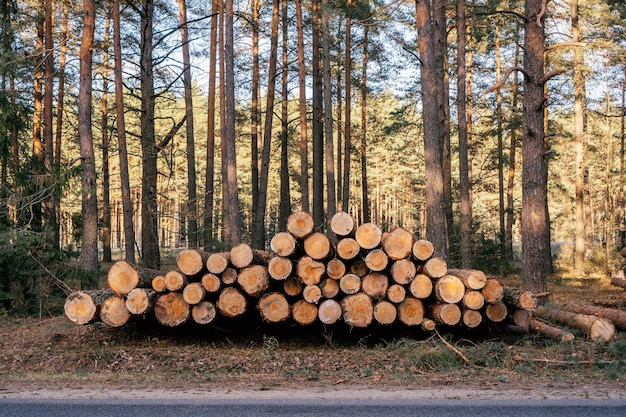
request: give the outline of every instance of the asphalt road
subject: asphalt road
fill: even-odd
[[[269,401],[233,400],[118,400],[96,400],[92,399],[66,400],[0,399],[0,416],[13,417],[85,417],[90,416],[125,417],[129,416],[140,417],[168,416],[175,417],[217,416],[222,417],[267,417],[271,416],[300,417],[321,417],[330,416],[353,417],[418,417],[422,416],[499,417],[515,416],[532,417],[538,416],[563,417],[589,417],[593,416],[612,417],[626,417],[626,400],[620,400],[494,400],[402,400],[398,401],[378,400],[345,401],[339,400],[273,400]]]

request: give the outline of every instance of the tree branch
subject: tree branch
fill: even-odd
[[[499,82],[492,86],[486,90],[481,94],[483,96],[492,92],[500,88],[505,84],[509,77],[513,72],[514,71],[518,71],[522,73],[525,77],[528,77],[528,74],[524,68],[520,66],[514,66],[516,67],[509,68]]]
[[[156,151],[158,152],[165,148],[185,122],[186,120],[186,115],[185,115],[178,124],[175,124],[164,138],[163,141],[156,146]]]
[[[588,43],[582,42],[562,42],[564,43],[560,43],[548,46],[544,49],[547,51],[560,48],[563,47],[586,47]]]
[[[544,76],[540,81],[540,85],[543,85],[549,81],[550,79],[562,74],[566,72],[566,70],[564,69],[558,69],[550,72],[544,75]]]

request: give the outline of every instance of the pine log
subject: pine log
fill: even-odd
[[[337,280],[330,278],[326,278],[321,281],[319,285],[320,290],[323,297],[328,299],[329,298],[334,298],[338,294],[340,290],[339,285]]]
[[[436,327],[436,322],[433,320],[429,318],[424,318],[421,324],[420,325],[423,331],[434,331]]]
[[[341,291],[345,294],[351,295],[356,293],[360,291],[361,287],[361,281],[360,277],[354,274],[349,273],[345,275],[339,280],[339,284]]]
[[[165,276],[165,282],[167,290],[172,291],[178,291],[182,290],[187,283],[188,282],[187,277],[178,271],[173,270],[168,272]]]
[[[204,289],[209,293],[214,293],[218,292],[221,287],[222,282],[220,278],[216,275],[212,273],[207,273],[202,276],[201,283]]]
[[[171,292],[158,296],[154,308],[154,315],[158,322],[166,326],[173,327],[181,325],[189,319],[191,309],[189,304],[184,301],[182,293],[178,292]]]
[[[393,323],[396,319],[398,314],[397,308],[391,303],[383,300],[378,302],[374,307],[373,315],[375,320],[379,323],[384,325],[388,325]]]
[[[304,250],[306,254],[315,260],[319,261],[328,259],[332,254],[332,246],[330,241],[327,236],[319,232],[315,232],[306,237],[303,244]]]
[[[401,227],[397,227],[386,234],[382,240],[382,248],[389,257],[392,260],[396,261],[402,259],[407,258],[411,255],[413,246],[415,240],[413,235],[405,229]]]
[[[230,252],[222,252],[220,253],[214,253],[209,255],[206,262],[206,267],[209,272],[216,275],[223,273],[229,265],[230,256]]]
[[[612,321],[616,328],[622,330],[626,330],[626,311],[614,308],[610,308],[597,306],[576,304],[571,304],[566,307],[566,309],[575,313],[583,314],[594,315],[608,319]]]
[[[344,238],[353,235],[355,228],[355,222],[352,216],[348,213],[341,211],[334,214],[330,222],[330,229],[337,237]]]
[[[381,249],[375,249],[368,252],[364,259],[364,261],[368,268],[372,271],[378,272],[382,271],[387,267],[389,260],[388,255]]]
[[[363,259],[354,259],[350,264],[349,273],[351,273],[360,277],[362,277],[369,273],[370,271],[365,262]]]
[[[433,256],[434,252],[434,248],[433,244],[429,241],[424,239],[421,239],[414,242],[412,249],[412,254],[414,259],[421,263],[425,262]]]
[[[508,314],[508,310],[507,306],[502,302],[497,303],[489,304],[488,303],[485,309],[485,314],[488,319],[492,322],[497,323],[502,322],[506,318]]]
[[[297,261],[296,268],[296,274],[302,281],[306,285],[315,285],[319,283],[326,269],[325,264],[321,262],[317,261],[313,259],[309,256],[303,256]]]
[[[146,268],[142,268],[131,264],[125,261],[117,261],[112,265],[107,274],[107,281],[109,288],[119,295],[125,295],[135,288],[140,287],[145,288],[150,286],[154,277],[158,275],[164,275],[161,271]]]
[[[517,327],[528,330],[532,320],[532,313],[526,310],[516,309],[510,316],[512,321]]]
[[[318,308],[316,305],[309,303],[304,300],[299,300],[293,304],[291,313],[293,318],[298,324],[303,325],[309,325],[315,322],[317,318],[318,314]]]
[[[406,289],[402,285],[398,284],[390,285],[387,291],[387,299],[394,304],[398,304],[402,302],[406,297]]]
[[[353,327],[362,328],[369,326],[373,319],[373,304],[370,297],[363,293],[357,293],[355,294],[349,295],[344,298],[341,303],[344,321],[349,325]]]
[[[234,267],[239,269],[247,267],[253,264],[256,265],[266,266],[270,257],[268,253],[254,249],[245,243],[241,243],[234,246],[230,251],[230,262]]]
[[[431,309],[431,313],[432,317],[437,323],[446,325],[453,326],[459,323],[462,317],[462,313],[459,307],[455,304],[451,304],[447,303],[438,302],[433,305]]]
[[[297,238],[304,238],[313,232],[315,226],[313,218],[309,213],[302,211],[293,213],[288,217],[287,222],[287,231],[292,235]]]
[[[120,327],[127,323],[131,315],[126,307],[125,296],[115,294],[105,299],[100,306],[99,313],[100,320],[111,327]]]
[[[623,270],[620,270],[616,272],[612,272],[610,284],[614,286],[621,288],[626,289],[626,278]]]
[[[416,298],[411,297],[407,297],[398,307],[398,315],[399,321],[409,326],[413,326],[420,325],[424,318],[424,307],[422,301]]]
[[[615,327],[612,321],[602,317],[598,317],[594,315],[582,314],[556,309],[548,309],[542,306],[538,306],[533,315],[540,318],[548,320],[552,320],[565,325],[581,330],[595,342],[607,342],[613,339],[615,335]]]
[[[176,258],[176,264],[180,272],[189,277],[194,277],[204,271],[209,255],[208,253],[199,249],[185,249],[178,254]]]
[[[286,279],[292,274],[293,270],[293,263],[291,259],[287,257],[283,256],[275,256],[268,262],[268,272],[271,278],[281,281]]]
[[[125,302],[127,310],[134,315],[140,315],[150,313],[153,311],[157,293],[153,289],[136,288],[127,294]]]
[[[208,324],[212,322],[215,318],[217,314],[216,308],[214,303],[209,301],[205,300],[193,306],[191,314],[194,321],[199,324]]]
[[[219,312],[226,317],[233,318],[242,315],[247,310],[247,302],[245,297],[239,290],[234,287],[226,287],[221,291],[216,304]]]
[[[459,278],[469,290],[480,290],[485,286],[487,281],[487,277],[483,271],[472,269],[449,269],[447,273],[455,276]]]
[[[466,290],[465,294],[462,301],[463,306],[467,308],[467,309],[478,310],[484,306],[485,302],[483,294],[479,291],[473,290]]]
[[[290,314],[290,306],[283,294],[278,292],[271,292],[263,295],[260,299],[257,306],[262,318],[267,321],[273,323],[281,322],[287,319]]]
[[[368,250],[373,249],[377,247],[381,244],[382,232],[380,228],[373,223],[364,223],[358,227],[355,233],[355,239],[361,248]]]
[[[87,324],[97,320],[98,318],[98,306],[106,299],[114,294],[113,290],[107,289],[102,290],[86,291],[77,291],[70,294],[66,299],[64,306],[64,312],[66,317],[72,322],[79,325]]]
[[[483,319],[482,314],[478,311],[471,309],[464,309],[462,312],[462,322],[466,327],[471,328],[476,328],[481,324]]]
[[[519,309],[525,310],[531,312],[537,308],[538,304],[538,300],[536,296],[530,291],[525,291],[517,289],[505,288],[504,291],[503,301],[508,305],[514,308]]]
[[[330,325],[335,324],[342,316],[342,308],[340,304],[335,300],[331,299],[323,300],[319,307],[317,314],[319,319],[323,324]]]
[[[152,279],[151,284],[152,289],[157,293],[164,292],[167,290],[166,280],[164,275],[157,275]]]
[[[621,248],[620,252],[619,252],[622,257],[626,258],[626,246],[622,247],[624,248]]]
[[[481,291],[485,299],[485,302],[494,304],[502,301],[504,294],[504,288],[498,280],[493,278],[489,278],[484,286]]]
[[[295,297],[301,294],[303,287],[302,283],[300,279],[295,277],[290,277],[283,281],[283,290],[287,296]]]
[[[253,264],[240,270],[237,276],[237,283],[245,293],[253,297],[260,297],[269,288],[270,282],[268,270],[265,266],[257,264]]]
[[[222,283],[225,285],[229,285],[234,284],[237,280],[237,276],[238,274],[236,269],[228,267],[222,272],[221,277]]]
[[[465,287],[462,281],[454,275],[445,275],[434,282],[434,294],[438,300],[447,303],[454,304],[460,302],[463,298],[465,294]]]
[[[379,300],[386,297],[388,286],[389,288],[389,280],[387,276],[383,274],[375,272],[373,272],[364,276],[361,281],[361,291],[363,292],[375,300]]]
[[[405,285],[411,283],[416,275],[417,271],[416,266],[411,260],[407,259],[401,259],[396,261],[391,265],[390,272],[390,276],[393,281],[399,284]]]
[[[425,274],[434,279],[441,278],[447,274],[447,263],[443,258],[439,257],[430,257],[421,267],[421,273]]]
[[[326,264],[326,273],[330,278],[335,279],[340,279],[346,272],[346,266],[344,262],[337,258],[329,260]]]
[[[417,274],[413,280],[411,281],[409,289],[411,294],[416,298],[421,299],[425,299],[431,296],[433,289],[433,283],[430,277],[424,274]]]
[[[302,295],[304,300],[312,304],[317,304],[322,297],[322,291],[318,285],[308,285],[303,288]]]
[[[188,304],[193,305],[200,303],[204,298],[206,294],[206,291],[202,284],[198,282],[194,282],[187,284],[183,290],[183,298]]]
[[[279,232],[273,236],[270,242],[270,248],[273,253],[279,256],[286,257],[293,255],[296,251],[296,240],[292,234],[285,232]]]
[[[348,261],[353,259],[361,252],[361,248],[356,240],[352,238],[345,238],[338,241],[336,249],[337,255],[340,259]]]
[[[547,336],[552,339],[563,342],[572,341],[575,339],[575,336],[571,333],[555,327],[543,321],[536,319],[532,319],[529,328],[531,332],[541,334]]]

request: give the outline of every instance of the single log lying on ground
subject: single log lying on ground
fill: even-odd
[[[138,315],[150,313],[153,311],[154,305],[156,298],[156,293],[154,290],[142,288],[136,288],[127,294],[125,304],[126,302],[126,307],[131,314]]]
[[[286,320],[290,314],[290,306],[283,294],[278,292],[273,292],[265,294],[261,297],[258,303],[258,308],[263,319],[269,322],[276,323]]]
[[[152,280],[156,275],[164,275],[163,272],[151,269],[138,267],[125,261],[117,261],[110,268],[107,275],[107,281],[109,288],[119,295],[125,295],[135,288],[140,287],[144,288],[151,286]]]
[[[309,303],[304,300],[298,300],[292,307],[292,317],[298,324],[303,325],[309,325],[315,322],[317,318],[318,314],[318,308],[316,305]]]
[[[197,304],[192,307],[192,317],[195,322],[199,324],[208,324],[212,322],[216,317],[217,313],[214,303],[206,300]]]
[[[416,275],[417,271],[415,264],[411,260],[407,259],[401,259],[393,263],[390,269],[390,276],[393,281],[399,284],[407,284],[411,283]]]
[[[105,299],[100,306],[99,313],[100,320],[111,327],[120,327],[127,323],[131,315],[126,306],[125,297],[117,294]]]
[[[590,337],[593,341],[600,342],[607,342],[613,339],[615,335],[615,328],[613,323],[608,319],[602,317],[598,317],[594,315],[580,314],[562,310],[554,309],[548,309],[542,306],[538,306],[533,315],[540,318],[548,320],[553,320],[562,324],[581,330]]]
[[[355,233],[355,239],[361,248],[368,250],[374,249],[380,245],[382,236],[382,232],[380,228],[373,223],[364,223],[358,227]]]
[[[566,309],[575,313],[593,315],[605,318],[611,320],[618,329],[626,330],[626,311],[618,309],[597,306],[576,304],[571,304],[566,307]]]
[[[530,323],[529,328],[531,332],[539,334],[544,335],[552,339],[565,342],[574,340],[575,336],[570,332],[568,332],[550,325],[543,321],[536,319],[532,319]]]
[[[336,248],[337,256],[341,259],[348,261],[354,259],[358,255],[361,250],[361,248],[356,240],[352,238],[344,238],[339,241]]]
[[[409,326],[413,326],[420,325],[424,318],[424,307],[422,301],[418,299],[411,297],[407,297],[398,307],[398,317],[399,321]]]
[[[374,319],[379,323],[385,325],[392,324],[396,319],[398,314],[397,309],[393,304],[388,301],[383,300],[378,302],[375,306],[373,311]]]
[[[178,254],[176,258],[176,264],[180,272],[190,277],[200,274],[206,267],[206,263],[209,257],[207,252],[197,249],[185,249]]]
[[[414,278],[410,283],[409,289],[411,294],[415,297],[419,299],[424,299],[428,298],[432,294],[433,288],[433,283],[430,277],[424,274],[417,274]]]
[[[439,279],[447,274],[447,262],[442,258],[438,257],[434,257],[429,259],[422,265],[421,269],[421,273],[423,273],[434,279]]]
[[[517,289],[505,288],[504,291],[504,295],[503,299],[506,304],[515,308],[525,310],[531,312],[537,308],[538,304],[538,300],[536,296],[530,291],[525,291]]]
[[[349,295],[344,298],[341,303],[344,321],[349,325],[354,327],[363,328],[369,326],[373,319],[373,304],[370,297],[363,293],[356,293],[358,294]]]
[[[247,310],[247,301],[243,294],[237,289],[233,287],[225,287],[220,293],[216,306],[221,314],[226,317],[233,318],[242,315]]]
[[[64,307],[65,316],[72,322],[79,325],[87,324],[98,319],[97,313],[98,311],[98,306],[107,298],[114,294],[113,290],[107,289],[102,290],[86,291],[77,291],[70,294],[66,299]]]
[[[469,290],[480,290],[486,285],[487,279],[486,275],[482,271],[473,269],[449,269],[447,273],[455,276],[459,278]]]
[[[415,260],[421,263],[425,262],[433,256],[435,247],[433,245],[429,240],[421,239],[414,242],[412,249],[412,254]]]
[[[342,308],[340,304],[335,300],[331,299],[327,299],[320,303],[319,308],[317,314],[320,322],[327,325],[331,325],[336,323],[341,318],[342,314]]]
[[[219,274],[223,273],[229,264],[230,254],[229,252],[225,252],[221,253],[214,253],[209,255],[206,262],[206,267],[209,272],[213,274]]]
[[[190,315],[191,309],[189,304],[184,301],[182,293],[178,292],[171,292],[158,296],[155,304],[154,311],[155,317],[158,322],[166,326],[173,327],[178,326],[186,322]]]
[[[270,242],[270,248],[273,253],[279,256],[286,257],[290,256],[295,253],[296,249],[296,240],[293,235],[286,232],[280,232],[273,236]]]
[[[287,231],[292,235],[297,238],[304,238],[313,232],[315,225],[312,217],[309,213],[302,211],[293,213],[288,217],[287,224]]]
[[[404,228],[398,227],[386,234],[382,240],[382,247],[383,249],[390,259],[395,261],[409,257],[412,251],[414,242],[414,236]]]
[[[623,270],[618,270],[620,271],[612,272],[611,281],[610,280],[611,285],[625,289],[626,289],[626,278]]]
[[[338,237],[342,238],[347,237],[353,235],[355,228],[355,222],[351,215],[345,212],[341,211],[333,215],[330,222],[330,230]]]

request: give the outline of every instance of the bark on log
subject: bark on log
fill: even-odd
[[[313,232],[315,226],[314,223],[313,218],[310,213],[305,212],[301,211],[293,213],[288,217],[287,224],[287,231],[295,237],[303,239],[311,233]]]
[[[447,263],[443,258],[439,257],[432,257],[425,262],[421,267],[421,273],[423,273],[434,279],[439,279],[447,274]]]
[[[138,267],[125,261],[117,261],[110,268],[107,275],[107,281],[109,288],[119,295],[125,295],[135,288],[140,287],[144,288],[150,286],[153,278],[158,275],[164,275],[163,272],[151,269]]]
[[[467,290],[463,298],[462,303],[466,308],[474,310],[478,310],[483,307],[485,302],[483,294],[479,291],[473,290]]]
[[[462,322],[466,327],[471,328],[476,328],[481,324],[483,319],[482,314],[478,311],[471,309],[464,309],[462,312]]]
[[[293,270],[293,263],[291,259],[287,257],[281,256],[275,256],[269,261],[268,266],[268,272],[271,278],[281,281],[286,279],[292,274]]]
[[[264,265],[254,264],[240,270],[237,276],[237,283],[245,293],[253,297],[260,297],[269,287],[270,282],[268,270]]]
[[[402,285],[398,284],[390,285],[387,291],[387,299],[394,304],[398,304],[402,302],[406,297],[406,289]],[[415,297],[418,298],[420,297]]]
[[[72,322],[79,325],[87,324],[97,320],[98,318],[98,307],[102,302],[105,299],[113,295],[113,291],[109,289],[102,289],[104,290],[84,291],[77,291],[70,294],[66,299],[64,306],[64,312],[66,317]]]
[[[459,323],[462,317],[462,313],[459,307],[455,304],[451,304],[447,303],[437,302],[432,306],[431,311],[431,316],[437,323],[446,325],[453,326]]]
[[[368,250],[373,249],[377,247],[381,244],[382,232],[380,228],[376,225],[372,223],[364,223],[358,227],[355,233],[355,239],[361,248]]]
[[[209,257],[208,253],[199,249],[185,249],[178,254],[176,258],[176,264],[180,272],[189,277],[193,277],[203,272],[206,267],[206,263]]]
[[[505,303],[500,302],[498,303],[489,304],[486,306],[485,313],[486,317],[492,322],[497,323],[504,321],[508,314],[508,309]]]
[[[368,252],[364,259],[365,264],[371,271],[378,272],[383,271],[387,266],[389,262],[389,258],[387,254],[381,249],[375,249]]]
[[[341,259],[348,261],[354,259],[361,252],[361,248],[356,240],[352,238],[344,238],[339,241],[336,248],[337,256]]]
[[[153,310],[157,294],[154,290],[142,288],[136,288],[127,294],[125,304],[129,312],[134,315],[139,315],[151,313]]]
[[[449,269],[447,273],[455,276],[459,278],[469,290],[480,290],[485,286],[487,281],[487,277],[483,271],[472,269]]]
[[[326,269],[325,264],[321,262],[315,260],[308,256],[303,256],[297,261],[296,270],[296,274],[302,281],[306,285],[315,285],[319,283]]]
[[[421,263],[424,263],[433,256],[435,248],[431,242],[427,240],[421,239],[414,242],[412,249],[412,254],[415,260]]]
[[[285,232],[280,232],[273,236],[270,242],[270,248],[272,252],[278,256],[287,257],[293,255],[296,251],[296,240],[292,234]]]
[[[206,300],[197,304],[192,307],[192,317],[195,322],[203,325],[211,323],[215,319],[217,312],[214,303]]]
[[[222,282],[220,278],[216,275],[212,273],[207,273],[202,276],[201,283],[204,289],[209,293],[214,293],[218,292],[221,287]]]
[[[424,307],[422,301],[416,298],[411,297],[407,297],[404,301],[399,304],[398,309],[398,317],[399,321],[409,326],[416,326],[421,324],[424,318]]]
[[[353,235],[355,228],[355,222],[352,216],[348,213],[341,211],[333,215],[330,222],[330,229],[337,237],[342,238],[348,237]]]
[[[188,320],[191,309],[188,303],[185,302],[181,292],[171,292],[158,296],[154,308],[154,315],[158,322],[166,326],[171,327],[179,326]]]
[[[234,287],[226,287],[221,291],[217,301],[217,307],[219,312],[226,317],[233,318],[242,315],[247,310],[247,301],[244,295],[239,290]]]
[[[295,277],[288,277],[283,283],[283,290],[287,296],[295,297],[301,294],[303,287],[301,280]]]
[[[555,327],[543,321],[536,319],[532,319],[529,328],[531,332],[543,335],[555,340],[565,342],[574,340],[575,336],[571,333]]]
[[[188,282],[187,277],[178,271],[168,271],[165,277],[165,282],[167,290],[172,291],[178,291],[182,290],[187,283]]]
[[[127,323],[131,315],[127,308],[124,296],[115,294],[105,299],[100,306],[99,313],[100,320],[111,327],[120,327]]]
[[[322,291],[318,285],[307,285],[303,290],[302,295],[304,300],[312,304],[317,304],[322,297]]]
[[[399,284],[404,285],[411,283],[415,277],[417,272],[417,269],[415,265],[411,260],[407,259],[402,259],[397,261],[396,261],[391,265],[390,272],[390,276],[393,281]]]
[[[438,300],[446,303],[453,304],[460,302],[463,298],[465,294],[465,287],[461,280],[455,276],[451,275],[445,275],[434,282],[434,291],[435,295]]]
[[[202,284],[198,282],[190,283],[183,288],[183,298],[188,304],[193,305],[200,303],[204,298],[206,294],[206,291]]]
[[[595,342],[607,342],[613,339],[615,335],[615,327],[611,320],[602,317],[598,317],[594,315],[580,314],[562,310],[554,309],[548,309],[542,306],[538,306],[533,315],[540,318],[548,320],[553,320],[559,323],[581,330]]]
[[[371,297],[372,299],[377,300],[381,299],[385,297],[389,286],[389,280],[387,276],[376,272],[372,272],[364,276],[361,282],[361,291]]]
[[[621,288],[626,289],[626,280],[625,275],[623,270],[620,270],[616,272],[612,272],[611,281],[610,280],[611,285]]]
[[[370,297],[363,293],[357,293],[355,294],[346,296],[341,303],[344,321],[349,325],[353,327],[362,328],[369,326],[372,322],[373,318],[373,304]]]
[[[320,290],[323,297],[328,299],[329,298],[334,298],[338,294],[340,290],[339,285],[337,280],[330,278],[326,278],[321,281],[319,285]]]
[[[268,253],[263,251],[257,250],[244,243],[237,244],[230,251],[230,262],[234,267],[239,269],[247,267],[253,264],[256,265],[266,266],[270,257]]]
[[[303,244],[304,250],[306,254],[315,260],[322,261],[328,259],[332,254],[332,246],[330,241],[327,236],[319,232],[315,232],[306,237]]]
[[[309,303],[304,300],[298,300],[292,307],[292,317],[298,324],[303,325],[309,325],[315,322],[317,318],[318,314],[318,308],[316,305]]]
[[[360,291],[361,287],[361,281],[360,277],[354,274],[346,274],[340,279],[339,284],[341,291],[345,294],[350,295],[355,294]]]
[[[409,289],[411,294],[416,298],[421,299],[425,299],[431,296],[433,289],[433,283],[430,277],[424,274],[417,274],[413,280],[411,281]]]
[[[538,300],[536,296],[530,291],[523,291],[518,289],[504,288],[504,294],[503,299],[506,304],[514,308],[525,310],[531,312],[535,310],[538,305]]]
[[[157,275],[152,279],[151,284],[152,289],[158,293],[163,292],[167,290],[166,280],[164,275]]]
[[[258,302],[258,309],[263,319],[269,322],[276,323],[286,320],[290,314],[290,306],[283,294],[278,292],[271,292],[263,295]]]
[[[355,259],[357,260],[353,260],[350,264],[349,273],[351,273],[360,277],[362,277],[369,273],[370,271],[365,262],[363,259]]]
[[[379,323],[384,325],[388,325],[394,323],[398,315],[397,309],[391,302],[382,300],[375,304],[374,311],[373,310],[374,319]]]
[[[575,313],[593,315],[606,318],[612,321],[616,328],[622,330],[626,330],[626,311],[614,308],[611,308],[589,305],[571,304],[566,307],[566,309]]]
[[[383,249],[390,259],[396,261],[402,259],[408,258],[411,254],[415,240],[413,235],[405,229],[401,227],[397,227],[385,235],[381,243]]]
[[[223,252],[221,253],[214,253],[209,255],[206,262],[206,267],[209,272],[216,275],[223,273],[229,265],[230,253],[228,252]]]
[[[225,285],[229,285],[234,284],[237,280],[237,276],[238,274],[236,269],[228,267],[222,272],[221,277],[222,283]]]
[[[342,308],[340,304],[336,301],[332,299],[328,299],[320,303],[317,315],[319,319],[323,324],[330,325],[335,324],[342,316]]]
[[[346,272],[346,267],[344,262],[338,258],[334,258],[326,263],[326,273],[328,277],[336,280],[341,278]]]
[[[487,280],[485,286],[481,290],[482,293],[485,299],[485,302],[494,304],[502,301],[504,294],[504,289],[500,282],[497,279],[491,278]]]

